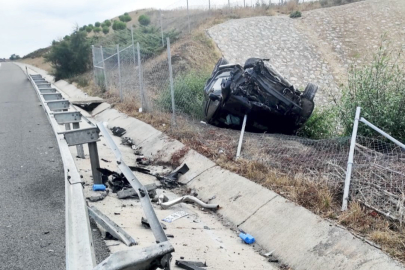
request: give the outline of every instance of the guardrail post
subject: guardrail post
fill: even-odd
[[[342,211],[346,211],[347,209],[350,186],[351,177],[353,161],[354,157],[354,152],[356,141],[358,126],[359,121],[360,117],[361,108],[357,106],[354,122],[349,153],[348,161],[347,166],[346,177],[345,182],[343,199],[342,206]]]
[[[122,87],[121,80],[121,74],[120,59],[119,44],[117,44],[117,50],[118,66],[119,84],[120,100],[122,103],[123,99]]]
[[[169,67],[170,85],[171,91],[172,109],[172,126],[174,126],[176,125],[175,112],[175,103],[174,92],[173,79],[172,70],[171,57],[170,40],[168,36],[167,38],[167,45],[168,63]]]
[[[99,157],[98,153],[97,144],[96,142],[90,142],[92,143],[88,143],[90,159],[92,172],[94,184],[103,184],[102,181],[101,173],[96,169],[99,168],[100,168]]]
[[[77,156],[80,158],[84,159],[85,157],[83,146],[84,145],[78,145],[76,146],[77,152]],[[74,129],[78,129],[80,128],[80,124],[78,123],[74,123],[72,124],[73,128]]]

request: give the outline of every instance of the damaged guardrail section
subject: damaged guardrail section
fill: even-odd
[[[174,249],[163,230],[151,204],[147,189],[142,185],[122,159],[122,156],[103,124],[93,125],[89,128],[80,128],[79,122],[84,117],[73,108],[68,100],[64,100],[62,94],[55,89],[40,75],[31,75],[26,74],[34,88],[56,136],[64,167],[65,176],[66,256],[66,269],[78,270],[103,269],[107,270],[116,269],[154,269],[158,268],[169,269]],[[84,158],[83,144],[88,144],[94,184],[101,184],[101,174],[96,170],[100,167],[97,146],[100,132],[106,139],[108,144],[116,156],[118,166],[139,196],[144,211],[156,240],[156,244],[145,248],[135,247],[128,250],[114,253],[98,265],[96,264],[90,225],[89,220],[89,211],[93,218],[103,221],[112,230],[116,229],[113,223],[95,209],[87,207],[83,192],[83,188],[81,178],[69,149],[69,146],[76,146],[79,157]],[[126,240],[126,245],[136,245],[135,241],[123,231],[115,231],[119,237]],[[70,128],[70,124],[74,125],[72,131]],[[65,131],[59,129],[64,125]]]

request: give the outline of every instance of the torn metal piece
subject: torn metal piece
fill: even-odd
[[[88,209],[89,216],[93,218],[97,224],[98,224],[115,238],[118,239],[128,246],[137,245],[137,243],[134,239],[115,223],[111,220],[105,215],[100,212],[95,206],[89,206]]]
[[[165,241],[145,248],[135,247],[124,251],[120,251],[112,254],[106,259],[95,267],[93,270],[100,270],[123,269],[156,269],[156,267],[163,269],[170,269],[170,258],[171,252],[175,252],[173,246],[167,241]]]
[[[150,229],[151,228],[149,223],[148,220],[143,217],[142,216],[141,222],[142,226],[148,229]],[[168,229],[167,228],[167,226],[163,223],[160,222],[161,225],[164,230]]]
[[[161,205],[162,209],[166,209],[176,204],[183,202],[194,202],[201,206],[201,207],[209,209],[219,209],[219,205],[217,204],[207,204],[201,201],[195,197],[191,196],[185,196],[169,201],[168,200],[167,196],[163,194],[162,193],[159,197],[159,204]]]
[[[131,197],[138,197],[138,193],[132,188],[127,188],[129,189],[124,189],[120,191],[117,192],[117,195],[119,199],[123,199]],[[150,197],[153,198],[156,196],[156,191],[157,187],[155,183],[151,184],[145,185],[145,187]]]
[[[168,189],[177,187],[180,183],[178,182],[178,178],[182,175],[189,171],[189,167],[184,163],[180,168],[174,171],[166,176],[160,176],[156,175],[156,178],[161,182],[163,187]]]
[[[183,269],[192,270],[205,270],[201,267],[207,267],[207,264],[205,263],[194,261],[188,261],[180,260],[176,260],[176,266],[178,266]]]

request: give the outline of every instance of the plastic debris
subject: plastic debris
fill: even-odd
[[[93,191],[104,191],[106,190],[106,186],[103,184],[94,184],[93,187]]]
[[[123,128],[119,127],[114,127],[112,128],[111,129],[111,130],[113,134],[114,135],[118,137],[122,137],[126,132],[127,131]]]
[[[248,234],[242,233],[242,231],[239,235],[240,238],[247,244],[253,244],[255,242],[255,238],[252,236]]]
[[[170,215],[162,220],[163,221],[170,223],[171,223],[176,220],[188,215],[190,215],[186,212],[184,211],[181,211],[174,213]]]

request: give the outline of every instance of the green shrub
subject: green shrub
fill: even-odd
[[[108,34],[110,29],[109,27],[105,26],[102,28],[102,30],[104,34]]]
[[[121,30],[126,29],[126,23],[119,21],[114,21],[112,26],[113,30]]]
[[[70,40],[64,40],[53,45],[49,53],[44,56],[46,62],[51,62],[53,70],[53,74],[55,77],[55,81],[62,79],[71,77],[75,75],[83,73],[90,69],[91,65],[91,48],[85,32],[76,30],[70,35]]]
[[[334,108],[328,108],[323,110],[315,109],[311,116],[305,124],[297,131],[297,135],[303,137],[314,139],[326,139],[331,138],[337,135],[336,127],[338,126],[337,120],[336,109]]]
[[[96,27],[92,30],[96,33],[99,33],[102,29],[100,27]]]
[[[69,35],[65,35],[63,39],[65,40],[69,40],[70,38],[70,36]]]
[[[98,74],[96,74],[95,79],[97,85],[100,89],[102,93],[105,93],[106,92],[105,79],[104,74],[102,73]]]
[[[105,20],[104,22],[105,26],[110,27],[111,25],[111,21],[109,20]]]
[[[103,22],[104,23],[101,23],[100,27],[103,28],[107,25]]]
[[[119,16],[119,20],[123,22],[128,22],[132,20],[132,18],[127,14],[129,13],[125,13],[124,15]]]
[[[338,104],[340,116],[345,134],[351,134],[352,130],[354,117],[357,105],[362,107],[361,116],[365,118],[380,128],[401,141],[405,141],[405,83],[404,85],[405,72],[401,67],[404,63],[400,62],[401,56],[396,54],[387,47],[382,45],[374,56],[371,63],[361,68],[351,68],[349,75],[348,85],[343,91],[341,102]],[[366,126],[360,123],[358,131],[359,135],[375,137],[378,134]]]
[[[95,27],[100,27],[101,26],[100,22],[96,22],[95,25]]]
[[[148,16],[144,14],[143,14],[139,16],[138,21],[141,25],[146,26],[150,24],[150,20],[149,16]]]
[[[9,59],[10,60],[17,60],[21,58],[19,55],[13,54],[12,54]]]
[[[93,29],[93,27],[87,26],[86,28],[86,32],[90,33]]]
[[[299,11],[295,11],[290,13],[290,18],[298,18],[302,16],[301,12]]]
[[[186,74],[178,74],[175,79],[173,84],[174,88],[175,108],[176,111],[186,114],[199,119],[203,119],[203,113],[202,106],[204,98],[203,90],[206,82],[210,75],[210,72],[199,72],[194,70]],[[165,111],[171,112],[172,108],[171,93],[170,86],[167,86],[158,99],[158,106]]]
[[[93,28],[95,27],[91,24],[90,23],[87,27]]]

